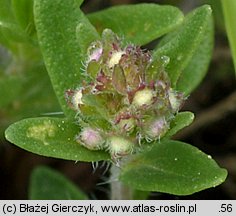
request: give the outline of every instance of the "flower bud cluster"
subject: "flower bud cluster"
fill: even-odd
[[[68,103],[77,113],[77,119],[82,128],[76,139],[81,145],[91,150],[104,150],[108,151],[113,159],[117,159],[123,156],[133,153],[147,141],[153,141],[158,140],[165,135],[169,128],[170,122],[173,118],[180,108],[184,100],[183,94],[172,89],[170,81],[166,72],[165,68],[169,61],[169,57],[165,56],[158,59],[153,57],[149,51],[142,50],[139,46],[129,45],[123,46],[118,36],[108,29],[104,29],[101,40],[93,42],[89,47],[87,53],[85,78],[83,83],[78,89],[66,91],[66,96]]]

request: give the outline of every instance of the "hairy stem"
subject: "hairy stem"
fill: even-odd
[[[111,190],[110,199],[113,200],[131,200],[132,198],[132,191],[129,187],[125,186],[122,182],[121,183],[118,179],[120,172],[120,168],[115,165],[112,165],[110,172],[111,172],[110,181],[111,179]]]

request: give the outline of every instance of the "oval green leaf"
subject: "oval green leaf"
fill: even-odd
[[[235,37],[236,33],[236,27],[235,29],[236,24],[235,15],[236,8],[236,4],[235,0],[227,0],[223,1],[219,1],[222,5],[223,12],[227,34],[228,39],[230,44],[230,47],[234,64],[235,71],[236,73],[236,41]]]
[[[3,22],[13,22],[14,20],[14,16],[11,9],[11,1],[7,0],[0,0],[0,6],[1,4],[0,11],[0,20],[1,24]]]
[[[128,42],[133,43],[138,45],[142,45],[146,44],[167,33],[171,31],[181,24],[183,20],[183,15],[181,11],[176,8],[172,6],[162,6],[155,4],[147,4],[142,4],[129,5],[117,6],[113,7],[94,13],[88,14],[88,18],[95,27],[101,33],[103,29],[107,28],[111,29],[118,34]]]
[[[164,140],[162,142],[156,143],[152,149],[137,156],[132,159],[123,167],[120,178],[123,182],[133,188],[148,191],[154,191],[168,193],[178,195],[188,195],[211,187],[215,187],[225,181],[227,175],[227,171],[219,167],[215,161],[210,156],[205,154],[195,147],[185,143],[176,141]]]
[[[6,106],[10,103],[15,99],[17,98],[18,94],[21,90],[23,87],[23,82],[22,77],[15,75],[17,76],[8,75],[10,76],[1,76],[1,73],[0,76],[0,87],[1,91],[0,98],[0,108],[2,108]]]
[[[42,166],[40,166],[33,170],[30,180],[29,197],[30,200],[83,200],[88,199],[86,195],[74,184],[68,179],[60,173],[50,168]]]
[[[85,16],[83,16],[80,21],[76,28],[76,37],[80,48],[81,54],[81,61],[86,61],[86,57],[88,48],[92,42],[93,42],[100,39],[100,37],[98,33],[95,28],[91,25]]]
[[[83,0],[66,0],[68,1],[60,0],[35,0],[34,7],[35,23],[37,31],[39,43],[42,51],[45,63],[55,91],[64,112],[69,117],[74,117],[74,113],[68,106],[65,100],[64,95],[66,90],[75,88],[79,86],[81,82],[82,63],[81,61],[80,46],[76,36],[76,29],[79,24],[87,25],[87,30],[89,27],[94,28],[89,22],[81,11],[79,7]]]
[[[0,22],[0,28],[1,34],[3,34],[5,38],[9,41],[9,43],[15,42],[22,43],[27,43],[28,38],[26,37],[25,33],[18,25],[14,23],[4,22]]]
[[[154,54],[158,59],[162,56],[167,56],[170,58],[170,62],[167,66],[166,69],[170,77],[172,85],[175,88],[178,80],[181,74],[190,62],[193,56],[197,51],[201,45],[201,44],[209,26],[209,20],[211,16],[212,11],[209,5],[205,5],[196,9],[188,15],[186,17],[182,25],[178,31],[171,33],[164,38],[160,43],[158,47],[154,52]]]
[[[213,22],[212,17],[209,17],[209,19],[206,30],[205,31],[204,36],[198,48],[194,53],[188,64],[183,70],[177,82],[177,84],[176,89],[180,91],[185,93],[185,95],[187,95],[191,93],[199,84],[205,76],[207,72],[211,59],[214,45],[214,35]]]
[[[170,124],[170,128],[168,132],[166,133],[165,137],[170,137],[176,134],[177,132],[186,127],[192,123],[194,119],[194,114],[190,112],[179,112],[171,122]]]
[[[88,161],[86,162],[105,160],[109,158],[108,154],[102,151],[91,151],[85,148],[74,140],[79,131],[79,126],[66,119],[60,118],[56,118],[42,117],[40,118],[33,118],[25,119],[15,123],[8,127],[5,133],[5,136],[7,140],[23,149],[31,152],[37,154],[44,156],[77,161]]]
[[[50,115],[60,114],[60,118],[64,114],[62,113],[51,84],[45,68],[43,64],[34,63],[34,67],[28,67],[20,68],[14,65],[14,72],[19,75],[0,76],[0,84],[1,90],[0,103],[0,107],[2,115],[0,119],[0,133],[4,138],[4,131],[10,124],[20,120],[20,119],[38,116],[43,115],[52,116]],[[33,57],[32,52],[31,54],[31,60]]]
[[[35,33],[35,29],[33,17],[33,1],[35,0],[11,0],[12,8],[13,11],[17,21],[20,26],[24,32],[26,32],[27,35],[33,35],[31,34]]]

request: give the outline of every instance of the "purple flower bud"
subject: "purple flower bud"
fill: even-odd
[[[169,125],[164,117],[162,117],[157,119],[153,121],[149,122],[145,128],[145,130],[147,137],[148,138],[152,140],[160,139],[167,131],[169,129]]]
[[[96,41],[92,43],[88,49],[88,62],[93,61],[91,60],[99,61],[100,57],[102,56],[103,50],[101,42],[97,41]]]
[[[89,127],[85,127],[87,128],[83,128],[80,134],[76,137],[76,141],[78,142],[85,147],[91,150],[97,150],[102,149],[102,145],[104,142],[103,138],[102,137],[98,131]]]

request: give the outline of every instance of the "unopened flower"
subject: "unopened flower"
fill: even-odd
[[[109,68],[111,68],[118,64],[123,54],[125,54],[125,52],[123,51],[118,51],[113,53],[112,53],[111,57],[108,63]]]
[[[150,52],[142,50],[139,46],[131,45],[123,46],[118,36],[109,29],[105,29],[102,34],[101,40],[92,42],[87,51],[85,74],[88,79],[83,81],[82,85],[78,89],[66,91],[66,98],[68,103],[77,113],[76,117],[80,125],[82,125],[82,130],[77,138],[79,143],[89,149],[94,150],[102,149],[109,152],[113,160],[119,159],[123,156],[136,152],[137,148],[142,148],[142,144],[144,140],[152,141],[160,139],[165,135],[169,128],[170,122],[179,110],[184,100],[183,94],[171,88],[171,83],[165,68],[171,59],[165,55],[159,58],[153,58]]]
[[[154,140],[159,139],[166,133],[169,128],[169,124],[166,120],[165,117],[161,117],[156,119],[155,119],[150,122],[149,121],[144,129],[144,130],[146,134],[146,138],[149,140]]]
[[[183,93],[180,93],[172,89],[169,89],[168,93],[169,97],[169,101],[172,109],[174,112],[177,112],[180,108],[182,105],[184,97]]]
[[[136,92],[134,96],[132,104],[133,104],[138,107],[147,106],[152,104],[153,103],[153,99],[154,95],[152,90],[147,88]]]
[[[93,128],[92,128],[87,127],[83,128],[79,135],[76,137],[76,141],[77,141],[82,145],[87,148],[91,150],[98,150],[102,148],[102,144],[104,143],[104,140],[100,134],[98,130],[93,129]]]
[[[71,108],[77,111],[78,109],[79,111],[79,106],[83,104],[82,99],[83,95],[82,92],[82,88],[74,90],[67,90],[65,94],[66,99]]]
[[[112,157],[112,158],[117,159],[115,158],[120,158],[120,157],[128,155],[132,153],[134,147],[134,143],[131,141],[123,137],[119,136],[112,136],[108,138],[107,143],[107,147]]]
[[[87,54],[88,52],[88,62],[95,60],[95,61],[99,61],[100,57],[101,59],[102,53],[103,51],[101,42],[97,41],[96,41],[92,43],[89,48]]]

